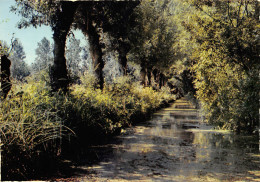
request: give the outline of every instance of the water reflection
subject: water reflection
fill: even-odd
[[[78,168],[85,169],[93,175],[85,176],[81,173],[82,177],[77,176],[76,179],[91,181],[188,181],[256,181],[260,179],[260,164],[259,166],[260,157],[258,149],[258,138],[247,136],[237,136],[227,132],[213,130],[211,126],[201,122],[199,114],[193,105],[183,98],[168,108],[155,114],[152,120],[129,129],[125,135],[118,137],[119,143],[109,145],[111,155],[107,155],[107,157],[103,157],[99,163],[91,166],[84,165]]]

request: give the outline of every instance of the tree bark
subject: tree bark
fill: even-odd
[[[157,81],[157,77],[158,71],[159,70],[155,69],[151,72],[153,73],[154,81],[156,82]]]
[[[66,38],[69,31],[74,18],[74,16],[77,6],[77,4],[72,2],[66,1],[67,2],[62,2],[61,7],[61,12],[59,9],[56,14],[57,18],[55,26],[53,26],[54,52],[54,64],[51,70],[51,83],[52,89],[53,91],[57,91],[61,89],[62,91],[67,92],[69,83],[68,71],[67,70],[65,55],[65,50]]]
[[[164,74],[163,79],[163,86],[166,86],[168,81],[168,79]]]
[[[148,84],[148,86],[151,86],[152,82],[151,81],[151,71],[149,69],[147,72]]]
[[[98,86],[102,91],[104,87],[104,80],[103,73],[104,63],[102,57],[103,53],[102,52],[102,46],[100,42],[100,36],[96,28],[93,24],[93,22],[90,16],[88,16],[87,25],[85,30],[89,40],[89,44],[90,48],[89,48],[93,63],[96,76],[98,80]]]
[[[1,56],[1,88],[2,94],[1,94],[4,100],[6,98],[8,94],[11,89],[12,85],[10,79],[10,71],[11,61],[6,57],[8,56],[5,55]]]
[[[141,82],[141,86],[142,84],[145,88],[146,84],[146,76],[147,72],[145,67],[144,64],[141,64],[140,76]]]
[[[161,89],[161,88],[164,84],[164,77],[163,73],[160,73],[159,76],[159,89]]]
[[[126,76],[127,74],[127,57],[126,59],[127,52],[125,47],[124,49],[124,45],[120,45],[119,49],[118,47],[119,59],[119,63],[123,71],[123,75]]]
[[[159,70],[155,68],[152,72],[155,84],[156,91],[159,87]]]

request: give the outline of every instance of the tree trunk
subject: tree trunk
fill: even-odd
[[[152,82],[151,81],[151,71],[148,70],[147,73],[148,82],[148,86],[151,86]]]
[[[155,69],[152,71],[154,78],[155,83],[157,81],[157,77],[158,71],[159,70]]]
[[[53,37],[54,41],[54,64],[52,68],[52,87],[53,91],[57,91],[60,89],[64,91],[65,92],[67,91],[69,82],[68,78],[68,74],[66,64],[66,60],[64,55],[65,51],[65,46],[66,36],[63,35],[58,38],[55,36]]]
[[[126,59],[127,52],[125,48],[123,46],[125,45],[120,45],[119,49],[118,47],[119,59],[119,63],[123,71],[123,75],[126,76],[127,74],[127,57]]]
[[[168,81],[167,77],[164,75],[163,76],[163,86],[167,86],[166,85]]]
[[[146,76],[147,72],[145,66],[144,68],[144,64],[141,64],[140,76],[141,80],[141,86],[142,84],[145,88],[146,84]]]
[[[61,89],[62,91],[67,92],[69,83],[68,73],[66,65],[65,52],[66,37],[70,29],[77,6],[77,4],[72,2],[66,1],[68,2],[62,2],[61,9],[63,10],[59,10],[56,14],[57,18],[57,22],[53,28],[54,34],[53,32],[54,46],[54,64],[51,70],[51,82],[52,89],[53,91],[57,91]]]
[[[161,89],[161,88],[164,84],[164,76],[161,72],[159,75],[159,89]]]
[[[1,88],[2,94],[1,94],[4,100],[7,97],[8,93],[10,90],[12,86],[10,79],[10,71],[11,61],[6,57],[8,56],[5,55],[1,56]]]
[[[103,90],[104,84],[104,80],[103,73],[104,63],[102,57],[102,47],[100,41],[100,35],[99,35],[97,30],[96,27],[94,27],[92,20],[90,16],[89,17],[88,15],[87,26],[85,30],[87,34],[89,40],[89,44],[90,48],[89,48],[93,63],[96,76],[98,80],[98,87],[102,90]]]
[[[154,79],[154,80],[155,86],[154,84],[156,91],[159,87],[158,88],[159,82],[159,70],[158,69],[154,69],[152,72]]]

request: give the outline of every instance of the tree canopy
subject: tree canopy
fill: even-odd
[[[197,98],[201,101],[206,112],[207,119],[211,122],[217,124],[222,127],[236,130],[237,132],[244,131],[252,132],[258,124],[259,118],[258,112],[259,104],[259,53],[258,48],[259,36],[259,9],[257,1],[249,1],[245,0],[240,2],[220,1],[211,1],[207,2],[201,1],[192,1],[193,4],[202,15],[193,15],[193,22],[183,24],[196,41],[196,46],[193,51],[192,57],[193,65],[191,68],[196,73],[194,82],[197,90]]]
[[[30,74],[30,70],[29,67],[25,61],[26,56],[24,50],[24,49],[21,42],[17,39],[15,39],[14,42],[12,51],[10,54],[10,59],[12,63],[11,66],[11,77],[17,80],[21,81],[27,76]]]
[[[35,51],[37,57],[36,57],[34,62],[32,66],[33,70],[36,71],[40,71],[45,69],[49,66],[53,64],[53,47],[50,43],[50,42],[45,36],[39,43],[38,41],[38,46]]]
[[[51,70],[52,87],[55,92],[60,89],[67,91],[69,81],[68,68],[72,74],[77,74],[82,57],[81,53],[82,49],[85,58],[92,61],[92,66],[98,82],[98,88],[103,89],[105,81],[104,76],[104,53],[115,52],[113,59],[117,59],[124,75],[127,75],[127,61],[131,61],[140,65],[140,78],[143,85],[152,85],[152,73],[155,83],[160,87],[168,81],[171,87],[181,87],[185,94],[195,95],[201,102],[206,114],[206,119],[223,127],[239,131],[248,127],[250,131],[254,130],[259,116],[257,115],[259,82],[259,4],[258,0],[224,1],[218,0],[214,1],[176,0],[172,1],[162,0],[125,1],[121,2],[113,1],[105,2],[101,1],[51,1],[17,0],[17,6],[12,7],[12,11],[17,12],[23,16],[18,27],[23,28],[31,25],[36,27],[44,24],[53,27],[54,51],[53,66]],[[66,42],[70,28],[80,29],[85,35],[89,43],[88,47],[81,48],[79,40],[73,39],[66,49]],[[85,61],[81,65],[85,68],[89,64]],[[49,49],[45,40],[45,48]],[[40,55],[40,49],[36,50]]]

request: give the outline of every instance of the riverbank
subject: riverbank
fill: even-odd
[[[3,131],[2,140],[3,144],[2,149],[2,180],[17,180],[42,179],[56,171],[63,171],[66,166],[64,159],[68,156],[73,156],[84,148],[94,144],[105,142],[114,136],[124,132],[126,127],[144,120],[150,117],[153,112],[175,99],[175,96],[171,95],[167,88],[156,91],[149,87],[144,88],[138,83],[134,83],[128,78],[121,78],[111,85],[107,85],[103,91],[94,88],[94,83],[89,82],[90,78],[82,78],[81,84],[75,84],[70,87],[70,93],[66,95],[60,93],[52,94],[50,88],[43,74],[40,78],[30,77],[26,83],[21,83],[14,85],[12,91],[7,99],[1,103],[1,118]],[[63,166],[61,170],[59,166]]]
[[[115,137],[115,139],[103,145],[96,145],[89,148],[87,153],[80,155],[81,162],[74,166],[73,171],[70,175],[52,179],[56,181],[106,181],[110,182],[127,181],[189,181],[193,182],[208,181],[222,181],[226,182],[231,181],[258,181],[260,176],[258,138],[253,136],[235,135],[234,133],[221,130],[214,130],[213,127],[201,121],[197,109],[185,99],[175,101],[172,105],[153,114],[152,119],[148,121],[140,123],[126,130],[125,134]],[[85,155],[93,155],[93,160],[91,164],[83,160]]]

